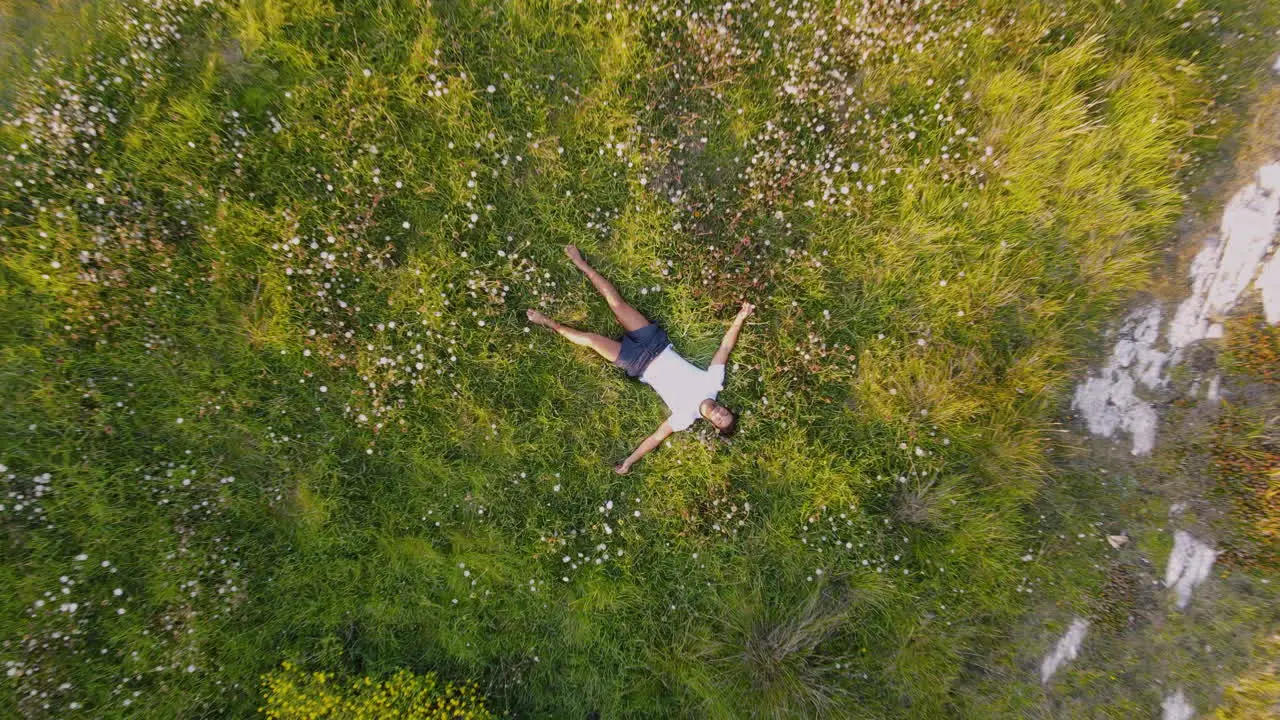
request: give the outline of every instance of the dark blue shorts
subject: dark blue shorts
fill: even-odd
[[[651,362],[669,346],[670,342],[666,332],[655,323],[650,324],[637,330],[626,332],[620,339],[621,346],[618,357],[614,364],[632,377],[640,377]]]

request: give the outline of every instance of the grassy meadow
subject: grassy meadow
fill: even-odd
[[[262,705],[260,677],[285,663],[346,677],[435,672],[443,681],[476,682],[493,710],[515,717],[696,718],[772,717],[941,718],[984,716],[967,685],[1046,586],[1033,558],[1047,542],[1035,504],[1055,476],[1048,455],[1071,378],[1094,355],[1100,331],[1151,272],[1203,164],[1241,121],[1240,104],[1269,70],[1280,9],[1265,0],[632,2],[589,0],[112,0],[44,3],[0,0],[0,579],[0,713],[23,717],[248,718]],[[561,253],[572,242],[696,363],[708,362],[740,301],[759,305],[730,362],[722,402],[742,412],[739,435],[726,442],[696,425],[620,476],[611,469],[666,415],[658,397],[594,356],[525,321],[526,307],[603,334],[621,334],[609,310]],[[1012,692],[1042,693],[1032,668]]]

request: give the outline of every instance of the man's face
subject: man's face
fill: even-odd
[[[700,407],[701,415],[719,430],[723,430],[731,425],[735,418],[734,414],[716,401],[708,399],[703,401]]]

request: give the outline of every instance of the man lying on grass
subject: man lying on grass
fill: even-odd
[[[723,339],[719,348],[705,371],[689,363],[674,350],[665,331],[627,304],[613,285],[585,261],[576,246],[565,246],[565,254],[585,274],[605,299],[626,333],[618,340],[566,326],[533,309],[526,311],[530,321],[551,329],[575,344],[589,347],[633,377],[654,388],[671,411],[670,416],[625,459],[614,468],[620,474],[626,474],[635,462],[654,449],[673,432],[687,429],[700,417],[707,420],[725,437],[733,433],[737,416],[715,400],[722,387],[726,362],[744,323],[755,307],[745,302]]]

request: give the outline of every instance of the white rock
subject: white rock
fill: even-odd
[[[1280,323],[1280,251],[1263,263],[1275,238],[1280,211],[1280,163],[1270,163],[1259,168],[1254,181],[1236,193],[1224,209],[1218,238],[1210,239],[1193,259],[1190,269],[1191,293],[1177,308],[1166,332],[1169,352],[1159,348],[1161,313],[1158,303],[1131,312],[1122,323],[1111,356],[1100,373],[1085,379],[1076,389],[1072,407],[1080,413],[1092,434],[1110,438],[1123,431],[1131,435],[1133,455],[1147,455],[1153,449],[1158,418],[1153,406],[1135,393],[1139,384],[1153,390],[1168,385],[1166,369],[1178,362],[1184,349],[1197,341],[1223,337],[1222,321],[1252,284],[1260,290],[1268,323]],[[1211,380],[1207,400],[1218,400],[1220,378]]]
[[[1177,608],[1184,609],[1189,602],[1193,589],[1207,578],[1217,555],[1216,551],[1184,531],[1179,530],[1175,534],[1175,542],[1168,561],[1165,578],[1165,586],[1174,590],[1177,596]]]
[[[1258,276],[1255,284],[1261,293],[1266,321],[1270,324],[1280,324],[1280,251],[1276,251],[1272,256]]]
[[[1081,645],[1087,634],[1089,622],[1076,616],[1072,621],[1066,633],[1057,642],[1052,652],[1045,656],[1041,665],[1041,673],[1042,683],[1047,683],[1062,665],[1077,657]]]
[[[1220,398],[1220,390],[1221,374],[1214,376],[1210,382],[1206,394],[1206,400],[1211,401],[1209,402],[1216,401]]]
[[[1194,716],[1195,712],[1194,708],[1187,700],[1181,688],[1179,688],[1175,693],[1166,697],[1162,703],[1162,720],[1191,720]]]
[[[1162,312],[1159,305],[1154,303],[1135,310],[1127,316],[1118,332],[1119,337],[1106,366],[1099,375],[1087,378],[1077,389],[1073,399],[1073,408],[1081,414],[1092,434],[1112,438],[1119,430],[1132,435],[1132,452],[1136,455],[1149,454],[1154,445],[1157,415],[1151,404],[1138,397],[1135,390],[1139,383],[1152,389],[1164,384],[1163,371],[1168,355],[1156,348]]]
[[[1177,351],[1196,341],[1222,335],[1220,319],[1233,308],[1245,290],[1252,284],[1267,250],[1275,235],[1277,218],[1280,213],[1280,163],[1271,163],[1260,168],[1253,183],[1238,191],[1227,204],[1220,226],[1220,238],[1209,240],[1191,264],[1192,293],[1178,308],[1169,326],[1168,335],[1170,346]]]

